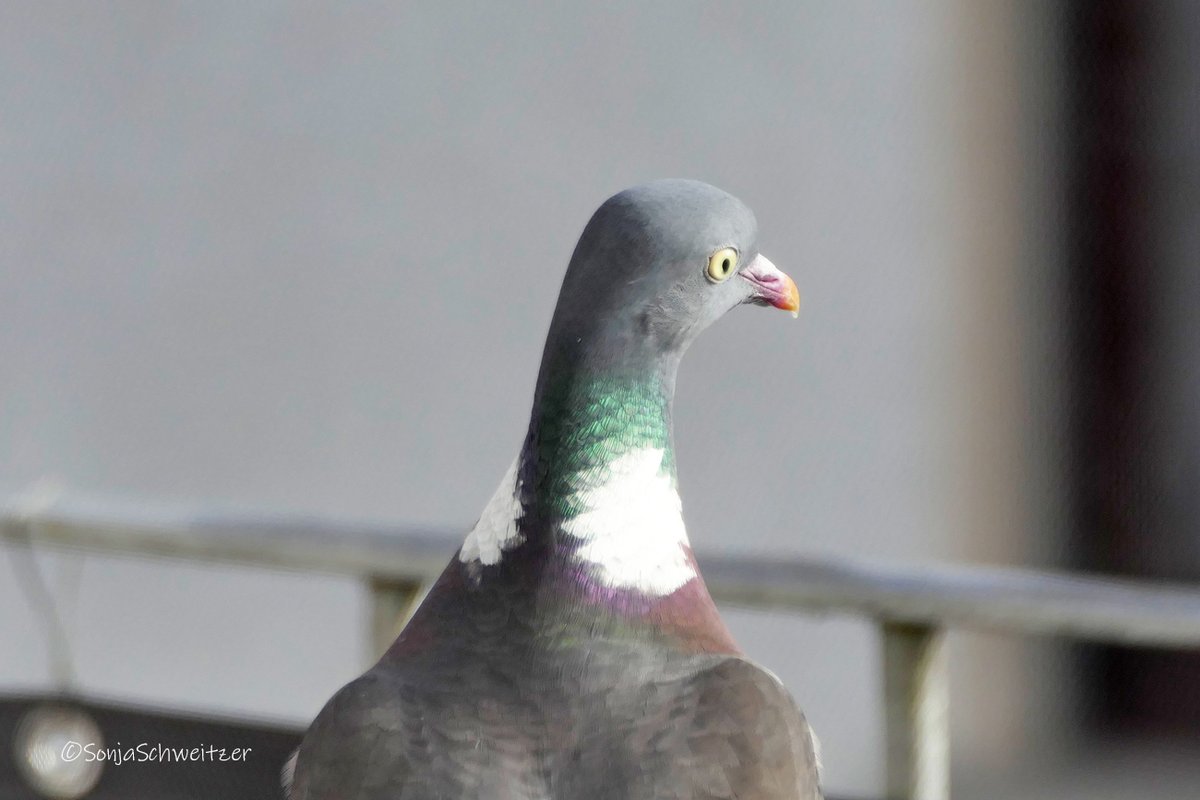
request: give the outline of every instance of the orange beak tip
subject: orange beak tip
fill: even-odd
[[[798,289],[794,281],[789,277],[787,282],[786,297],[786,301],[782,308],[789,311],[794,319],[799,317],[800,299]]]

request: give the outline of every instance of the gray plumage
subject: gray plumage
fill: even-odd
[[[547,341],[529,429],[513,485],[516,535],[494,539],[492,559],[461,553],[449,565],[397,642],[371,670],[339,691],[313,722],[287,775],[290,800],[797,800],[820,798],[813,740],[807,723],[778,679],[740,655],[699,576],[657,592],[653,577],[626,585],[580,557],[579,515],[579,497],[595,497],[607,464],[647,451],[663,454],[662,474],[674,481],[669,412],[678,360],[694,336],[732,307],[747,301],[795,310],[795,285],[757,254],[755,218],[743,204],[724,192],[695,181],[659,181],[618,194],[593,215],[574,253]],[[706,269],[726,248],[734,250],[730,275],[714,280]]]

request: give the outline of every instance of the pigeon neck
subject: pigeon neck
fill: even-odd
[[[588,582],[605,590],[655,597],[667,596],[698,577],[682,518],[672,443],[671,408],[677,359],[663,359],[639,370],[617,369],[597,370],[586,365],[551,363],[544,365],[519,471],[520,492],[524,515],[522,529],[529,538],[542,540],[554,561],[570,565],[569,574],[586,574]]]
[[[566,357],[546,360],[539,378],[530,425],[524,448],[522,478],[527,491],[523,499],[529,505],[561,519],[576,511],[565,498],[579,488],[579,473],[612,464],[635,453],[651,450],[661,453],[661,472],[674,483],[676,477],[671,417],[678,358],[664,358],[635,367],[619,364],[596,365]]]

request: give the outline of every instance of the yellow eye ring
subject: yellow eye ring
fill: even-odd
[[[733,275],[736,270],[738,259],[738,253],[735,249],[726,247],[718,250],[710,256],[706,272],[707,278],[714,283],[719,283],[723,282]]]

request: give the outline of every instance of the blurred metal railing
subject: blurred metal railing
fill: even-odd
[[[1134,645],[1200,649],[1200,590],[1030,570],[969,567],[902,568],[804,559],[718,557],[699,558],[705,579],[717,602],[763,609],[850,614],[871,619],[880,627],[882,643],[887,754],[886,773],[888,800],[946,800],[949,796],[948,682],[945,631],[953,627],[1022,635],[1040,635]],[[105,554],[154,556],[356,576],[367,583],[372,597],[372,641],[377,654],[389,644],[452,554],[454,540],[425,530],[307,518],[110,505],[59,497],[0,510],[0,541],[29,546],[78,548]]]

